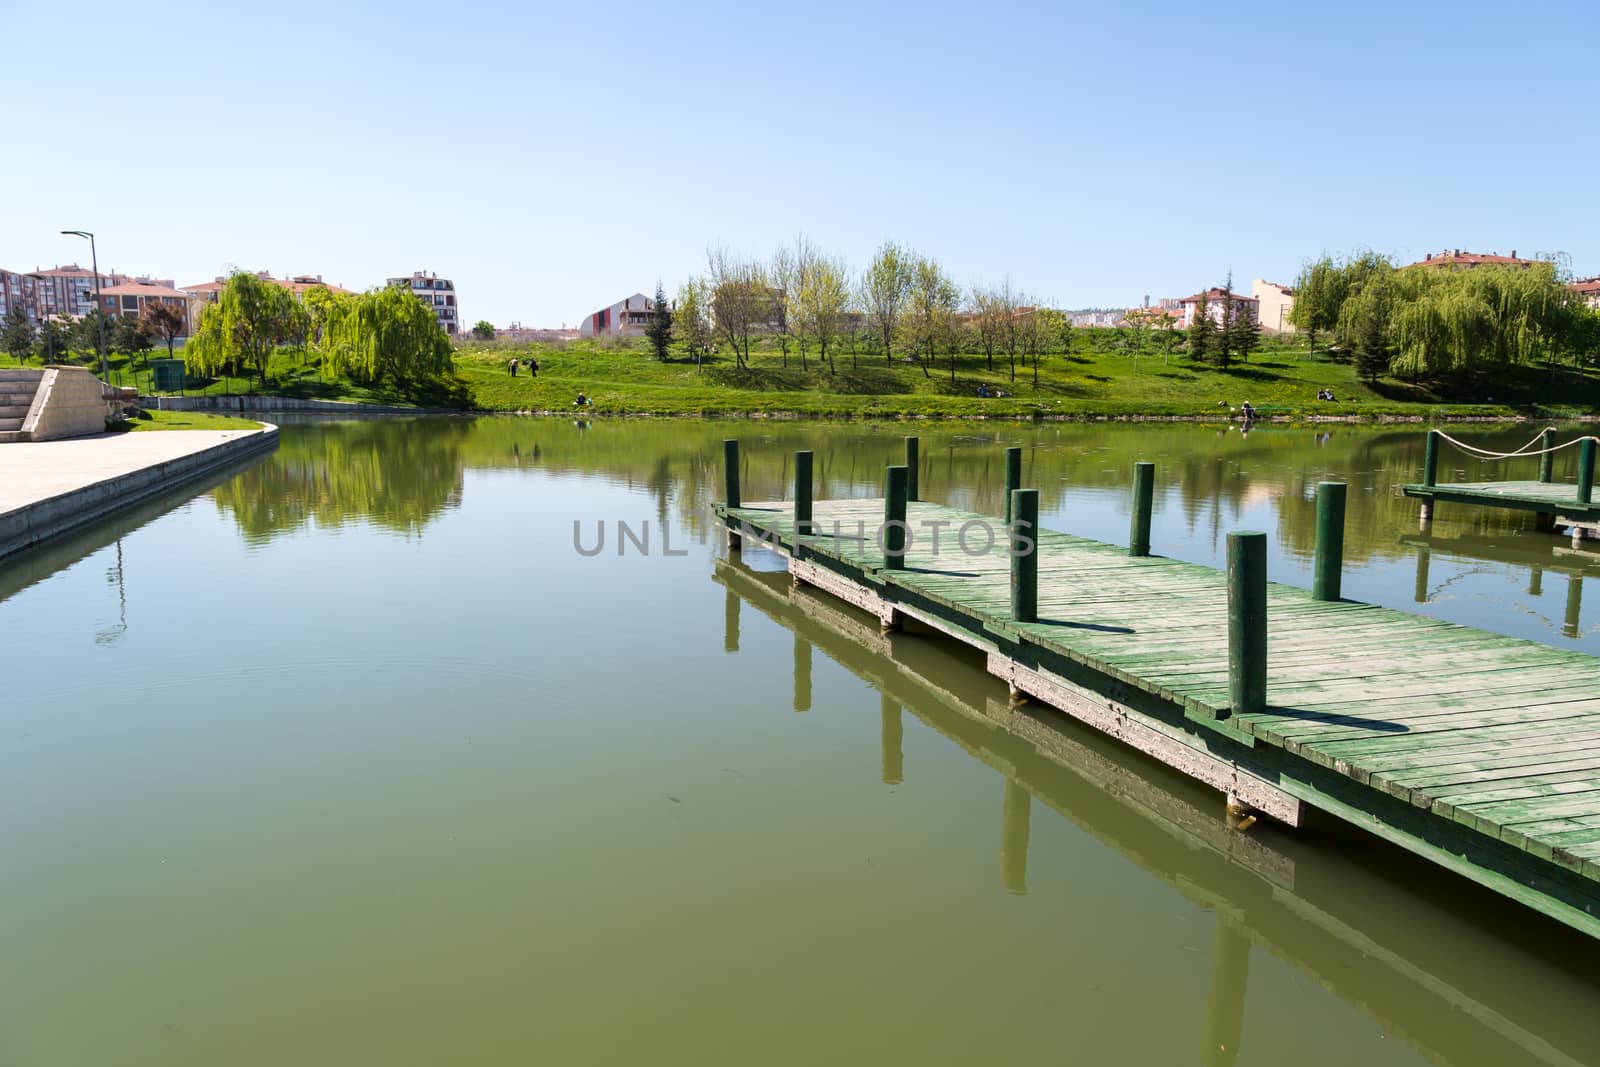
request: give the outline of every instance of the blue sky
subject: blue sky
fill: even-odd
[[[1578,274],[1599,274],[1600,6],[1592,2],[1218,5],[1109,3],[545,5],[477,2],[208,5],[147,11],[93,1],[65,6],[0,1],[0,70],[15,93],[0,160],[0,267],[25,270],[88,256],[63,227],[97,231],[103,267],[197,282],[236,267],[316,274],[358,289],[419,268],[456,279],[466,319],[558,326],[661,279],[671,288],[702,266],[708,242],[760,256],[800,232],[859,266],[886,237],[936,256],[962,283],[1003,278],[1058,306],[1122,306],[1256,275],[1289,282],[1305,257],[1369,246],[1408,259],[1436,249],[1567,253]]]

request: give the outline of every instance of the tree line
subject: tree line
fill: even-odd
[[[958,353],[980,351],[987,357],[989,371],[996,371],[996,357],[1005,357],[1011,379],[1016,380],[1019,357],[1025,367],[1031,358],[1036,382],[1039,355],[1068,350],[1071,319],[1004,281],[997,285],[960,285],[937,259],[886,241],[858,274],[843,257],[827,253],[803,235],[765,259],[740,256],[719,245],[708,248],[706,273],[688,278],[669,306],[664,289],[657,285],[654,316],[646,333],[658,357],[665,359],[674,340],[697,362],[714,347],[725,347],[739,368],[748,368],[755,340],[771,336],[786,368],[793,350],[803,371],[815,364],[833,375],[840,357],[847,354],[854,369],[863,355],[893,366],[896,358],[915,364],[930,378],[941,358],[948,358],[950,378],[955,381]]]
[[[1417,380],[1422,377],[1439,379],[1477,374],[1500,367],[1539,362],[1580,364],[1600,349],[1600,314],[1586,306],[1554,262],[1541,261],[1526,265],[1485,265],[1468,268],[1419,264],[1399,269],[1388,256],[1366,251],[1336,259],[1327,255],[1306,265],[1297,279],[1290,321],[1308,335],[1314,350],[1320,337],[1328,341],[1331,353],[1354,361],[1360,374],[1372,381],[1385,374]]]
[[[47,318],[35,327],[21,308],[12,307],[0,322],[0,347],[21,365],[34,357],[42,363],[59,362],[77,356],[82,359],[99,351],[102,313],[97,307],[78,319]],[[149,300],[138,316],[104,316],[106,343],[109,349],[136,359],[147,354],[159,343],[164,343],[170,356],[175,342],[185,334],[186,318],[183,309],[161,300]]]

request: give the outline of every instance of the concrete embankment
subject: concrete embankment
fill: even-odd
[[[0,447],[0,559],[135,505],[245,458],[274,450],[278,441],[277,427],[266,425],[257,430],[111,434],[54,442],[11,444]]]
[[[465,414],[457,409],[422,408],[263,395],[240,394],[236,395],[183,397],[163,396],[139,396],[139,405],[146,409],[176,411],[210,411],[237,414],[295,412],[322,414],[369,415],[380,414],[418,415],[433,414]]]

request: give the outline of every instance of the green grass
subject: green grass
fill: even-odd
[[[1035,387],[1032,366],[1019,365],[1014,382],[1005,357],[959,356],[952,382],[949,357],[942,356],[927,370],[898,358],[890,365],[879,355],[837,353],[831,369],[811,357],[804,369],[793,346],[786,363],[776,345],[766,341],[745,369],[723,354],[697,365],[684,359],[657,362],[642,341],[581,341],[555,345],[461,343],[455,378],[419,394],[322,379],[315,355],[286,349],[274,356],[266,385],[251,377],[198,382],[188,395],[258,393],[390,405],[506,411],[571,412],[580,392],[595,401],[589,414],[923,418],[1200,418],[1224,416],[1247,400],[1263,414],[1276,417],[1418,418],[1439,420],[1527,415],[1582,417],[1600,412],[1600,377],[1591,368],[1502,367],[1483,379],[1414,385],[1385,378],[1374,386],[1358,379],[1352,366],[1309,351],[1300,342],[1270,343],[1250,359],[1224,371],[1148,348],[1136,355],[1127,337],[1109,329],[1076,331],[1074,353],[1043,356]],[[112,381],[149,387],[147,374],[119,356],[111,358]],[[541,364],[537,377],[507,374],[508,359],[531,355]],[[976,395],[981,382],[1010,395],[986,399]],[[1317,390],[1327,388],[1340,398],[1337,402],[1316,401]]]
[[[1020,367],[1013,383],[1006,360],[997,357],[993,371],[982,355],[958,356],[954,383],[947,356],[928,369],[898,361],[887,366],[881,356],[836,359],[832,373],[813,359],[804,371],[792,350],[786,368],[778,351],[758,351],[747,370],[722,357],[699,368],[687,361],[659,362],[641,347],[577,341],[559,346],[464,346],[457,356],[458,371],[479,407],[491,410],[571,411],[578,392],[595,400],[593,412],[611,414],[781,415],[820,417],[1216,417],[1247,401],[1267,415],[1295,417],[1512,417],[1554,396],[1589,413],[1600,408],[1600,379],[1565,371],[1550,380],[1545,370],[1502,373],[1491,385],[1433,389],[1383,380],[1376,388],[1358,380],[1352,366],[1313,356],[1302,347],[1273,347],[1226,371],[1191,363],[1181,356],[1107,348],[1044,356],[1035,388],[1031,366]],[[506,373],[509,357],[531,352],[541,365],[537,378]],[[976,396],[980,382],[1011,394],[988,400]],[[1331,388],[1340,400],[1330,403],[1315,399],[1320,388]]]
[[[262,424],[252,420],[201,412],[145,410],[126,427],[131,432],[188,431],[197,430],[258,430]]]

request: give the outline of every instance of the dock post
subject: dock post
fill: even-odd
[[[801,539],[812,534],[813,490],[813,452],[809,450],[798,450],[794,455],[795,473],[794,498],[794,538],[795,558],[801,558]]]
[[[891,569],[903,569],[905,565],[905,556],[908,528],[906,521],[907,507],[908,472],[904,465],[890,465],[887,470],[884,526],[880,534],[880,541],[885,557],[885,566]]]
[[[1019,489],[1012,492],[1010,511],[1013,517],[1007,531],[1010,559],[1010,587],[1013,621],[1031,623],[1037,621],[1038,533],[1038,489]]]
[[[1579,466],[1577,488],[1577,499],[1579,503],[1587,504],[1591,503],[1594,476],[1595,458],[1595,437],[1589,436],[1584,439],[1580,445]]]
[[[1414,586],[1413,601],[1420,604],[1428,602],[1430,552],[1426,547],[1418,549]]]
[[[1012,894],[1023,895],[1027,891],[1026,880],[1031,818],[1031,795],[1026,788],[1008,778],[1005,785],[1002,816],[1001,873],[1003,887]]]
[[[1143,557],[1150,555],[1150,535],[1153,494],[1154,464],[1149,462],[1137,462],[1134,467],[1132,528],[1130,534],[1129,556]]]
[[[1423,484],[1428,487],[1434,487],[1436,483],[1439,441],[1439,432],[1435,430],[1429,430],[1426,442]]]
[[[1562,632],[1563,636],[1573,640],[1580,636],[1581,601],[1583,577],[1581,573],[1569,574]]]
[[[1550,450],[1554,444],[1555,431],[1548,428],[1541,433],[1540,446],[1543,451],[1539,461],[1539,475],[1538,480],[1542,483],[1550,483],[1553,479],[1553,463],[1554,455]]]
[[[1326,481],[1317,485],[1317,522],[1314,561],[1313,595],[1316,600],[1335,601],[1341,599],[1342,561],[1347,483]]]
[[[905,463],[908,472],[907,485],[907,501],[915,501],[919,499],[919,439],[915,436],[906,436],[905,441]]]
[[[1012,493],[1021,488],[1021,469],[1022,451],[1020,447],[1008,447],[1005,452],[1004,475],[1004,497],[1003,506],[1005,523],[1009,526],[1012,520]]]
[[[725,439],[723,443],[724,449],[724,471],[725,479],[724,502],[727,508],[734,509],[740,507],[739,443],[737,439]],[[730,551],[738,551],[741,547],[741,540],[736,525],[729,525],[727,532],[727,545]]]
[[[1227,569],[1229,625],[1229,687],[1231,714],[1261,713],[1266,706],[1267,647],[1267,607],[1266,588],[1267,536],[1259,532],[1229,533],[1227,540]]]

